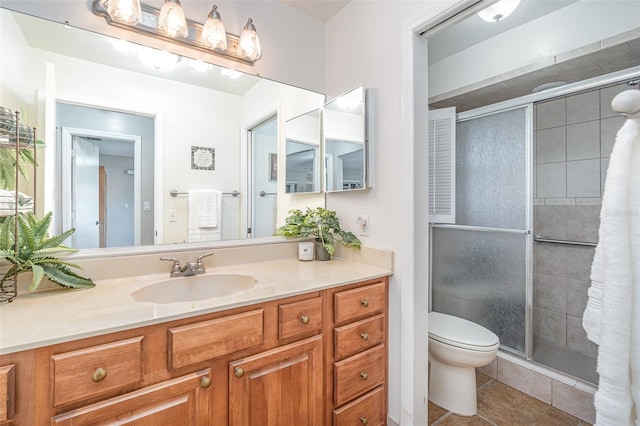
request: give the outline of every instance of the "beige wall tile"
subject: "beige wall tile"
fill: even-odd
[[[498,378],[497,377],[497,367],[498,359],[496,356],[492,362],[485,366],[477,368],[477,371],[486,375],[494,379]]]
[[[552,405],[557,408],[581,419],[582,420],[592,424],[595,422],[595,409],[593,403],[593,395],[554,380],[552,384]]]
[[[498,357],[498,373],[497,380],[546,403],[551,405],[551,379],[543,375],[521,366]]]

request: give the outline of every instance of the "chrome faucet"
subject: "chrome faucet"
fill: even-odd
[[[205,254],[198,256],[195,262],[187,262],[183,267],[181,264],[179,259],[175,258],[169,258],[161,257],[160,260],[173,262],[170,273],[170,277],[187,276],[192,276],[198,274],[203,274],[207,271],[204,266],[203,258],[214,254],[213,251]]]

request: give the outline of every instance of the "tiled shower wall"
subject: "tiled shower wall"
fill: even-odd
[[[630,88],[623,84],[539,103],[535,107],[535,129],[534,160],[535,166],[534,211],[534,234],[543,238],[598,243],[599,216],[606,173],[616,134],[625,120],[611,109],[611,101],[615,95]],[[586,305],[594,248],[571,245],[536,243],[535,247],[534,270],[534,355],[536,343],[576,352],[594,360],[597,355],[597,346],[587,339],[582,326],[582,315]]]

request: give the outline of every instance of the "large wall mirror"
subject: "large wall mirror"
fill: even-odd
[[[321,110],[317,109],[286,121],[286,193],[309,193],[320,192],[321,188],[320,173],[321,143]]]
[[[278,181],[284,180],[284,153],[279,151],[286,143],[278,132],[286,120],[321,106],[325,101],[324,95],[105,36],[0,8],[1,52],[1,86],[0,105],[23,112],[28,124],[38,127],[38,138],[46,143],[37,169],[38,183],[36,198],[39,212],[54,211],[56,233],[71,226],[77,227],[76,248],[114,247],[237,239],[274,234],[277,214],[269,214],[270,220],[255,221],[252,216],[266,217],[254,208],[277,212],[284,197],[278,197]],[[216,206],[217,231],[202,239],[191,239],[193,229],[189,207],[190,190],[220,190],[221,197]],[[106,175],[103,183],[97,170]]]
[[[323,135],[324,145],[325,187],[327,192],[361,189],[367,188],[368,145],[367,124],[367,111],[366,92],[364,87],[360,86],[334,99],[326,104],[323,109]]]

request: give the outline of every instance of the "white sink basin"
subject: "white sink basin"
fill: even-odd
[[[254,287],[257,281],[251,276],[235,274],[220,274],[218,275],[199,275],[184,277],[167,278],[167,279],[144,287],[132,293],[135,300],[145,302],[150,302],[162,304],[167,303],[195,301],[203,300],[216,297],[226,296],[246,290]]]

